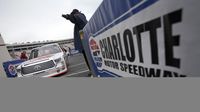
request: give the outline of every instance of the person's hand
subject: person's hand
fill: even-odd
[[[69,14],[64,15],[66,14],[62,14],[62,18],[63,17],[68,20],[70,16]]]

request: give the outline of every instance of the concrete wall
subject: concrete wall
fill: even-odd
[[[8,52],[7,47],[6,47],[3,39],[0,33],[0,77],[6,77],[6,75],[4,71],[4,69],[2,63],[6,61],[11,60],[11,58]]]

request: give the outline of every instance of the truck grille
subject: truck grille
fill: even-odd
[[[43,62],[45,63],[40,63],[35,65],[24,67],[22,67],[22,74],[25,74],[23,75],[28,74],[41,71],[44,70],[52,68],[56,65],[54,63],[51,59],[51,61]]]

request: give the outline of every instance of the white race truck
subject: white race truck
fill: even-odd
[[[51,44],[45,45],[41,47],[36,48],[32,50],[30,56],[29,55],[29,60],[24,62],[17,67],[17,71],[18,77],[52,77],[59,76],[65,74],[68,70],[67,65],[68,67],[68,52],[63,50],[59,45],[59,44],[55,43],[57,44]]]

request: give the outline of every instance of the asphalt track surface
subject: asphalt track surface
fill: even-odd
[[[69,61],[68,72],[61,76],[59,77],[88,77],[89,71],[89,70],[85,62],[84,58],[82,54],[78,53],[79,54],[76,54],[69,56],[68,60],[69,58]]]

